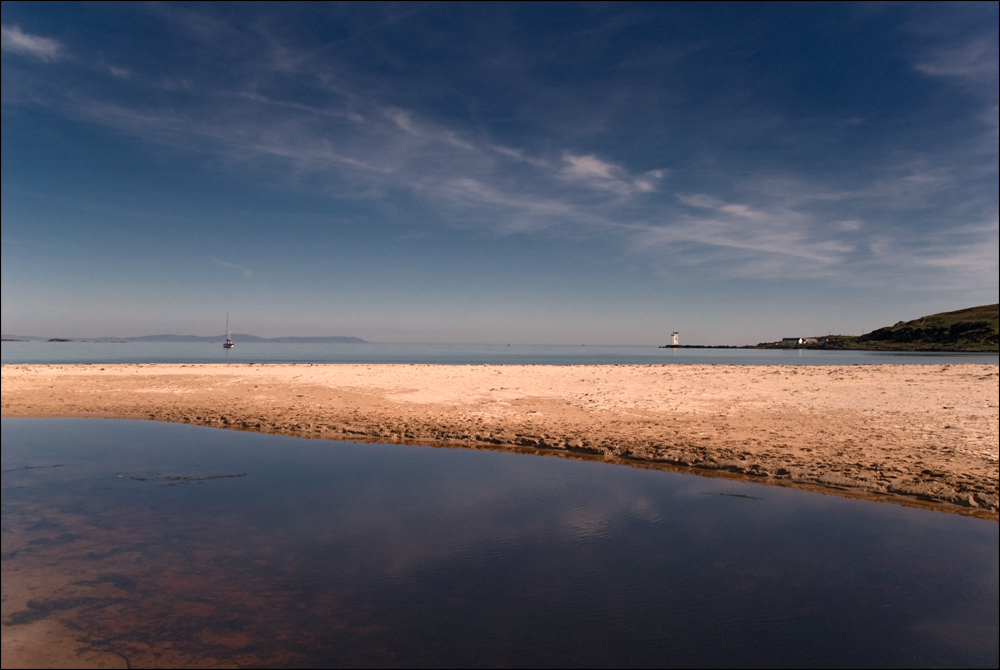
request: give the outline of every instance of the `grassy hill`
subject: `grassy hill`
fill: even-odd
[[[799,348],[899,351],[997,351],[1000,346],[1000,303],[935,314],[881,328],[859,336],[833,336],[817,337],[818,343],[799,345]],[[769,348],[779,345],[775,343],[762,345]]]
[[[902,322],[867,333],[856,338],[857,347],[892,348],[932,348],[944,350],[997,350],[1000,339],[1000,303],[931,315],[906,322]]]

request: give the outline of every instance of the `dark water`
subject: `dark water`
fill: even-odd
[[[7,419],[2,421],[3,633],[6,646],[18,632],[57,622],[76,637],[67,649],[127,658],[133,666],[231,664],[247,666],[685,666],[998,667],[998,523],[991,521],[745,483],[560,458],[509,453],[309,440],[149,422]]]
[[[948,364],[967,363],[999,364],[1000,356],[993,354],[788,350],[725,349],[660,349],[655,346],[604,346],[417,344],[330,344],[238,343],[234,349],[226,352],[219,343],[107,342],[70,342],[56,343],[36,342],[5,342],[0,345],[0,364],[57,364],[194,363],[314,363],[503,365],[714,364],[750,365]]]

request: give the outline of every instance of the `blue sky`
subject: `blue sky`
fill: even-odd
[[[231,311],[238,331],[265,335],[352,335],[385,342],[659,344],[677,329],[686,343],[746,344],[793,335],[863,332],[901,319],[998,301],[998,4],[554,4],[59,4],[2,3],[2,332],[86,336],[165,333],[217,334]]]

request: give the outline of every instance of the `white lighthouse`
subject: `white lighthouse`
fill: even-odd
[[[673,331],[671,335],[671,345],[674,346],[679,346],[679,332],[677,331]]]

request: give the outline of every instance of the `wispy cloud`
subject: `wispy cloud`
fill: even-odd
[[[741,203],[732,203],[702,194],[680,194],[676,198],[689,209],[665,221],[640,225],[634,229],[632,238],[638,252],[686,266],[705,264],[715,268],[718,276],[807,277],[830,276],[840,271],[841,266],[855,247],[849,240],[843,238],[842,230],[826,225],[809,211],[797,211],[774,203],[762,209]]]
[[[450,130],[426,125],[418,128],[412,112],[397,108],[388,108],[382,111],[385,116],[393,121],[397,128],[414,137],[426,140],[443,142],[462,149],[471,150],[476,148],[473,144],[463,139],[456,133]]]
[[[399,108],[382,108],[377,101],[368,102],[362,113],[332,107],[319,108],[284,102],[254,94],[220,95],[210,112],[197,109],[138,109],[114,103],[91,101],[73,106],[90,120],[150,141],[178,148],[212,147],[231,164],[252,164],[262,170],[261,158],[290,165],[294,172],[326,175],[338,193],[366,199],[369,193],[401,188],[435,208],[456,208],[465,220],[487,222],[485,217],[470,214],[470,209],[483,206],[497,229],[505,232],[545,228],[561,223],[600,225],[600,218],[587,211],[569,195],[552,193],[566,181],[566,173],[543,160],[526,159],[521,151],[478,142]],[[587,181],[588,190],[609,191],[618,196],[641,191],[642,187],[623,183],[621,188],[608,189],[592,185],[597,178],[578,169],[571,182]],[[526,174],[516,171],[505,180],[499,174],[523,164],[530,172]],[[657,180],[663,173],[658,171],[637,179]]]
[[[562,157],[568,165],[563,172],[570,178],[588,181],[593,180],[611,180],[616,178],[612,174],[623,171],[619,167],[590,155],[586,156],[577,156],[567,153]]]
[[[576,155],[566,151],[562,156],[565,166],[560,174],[564,180],[598,190],[608,191],[622,195],[653,192],[656,188],[656,182],[663,177],[664,172],[660,170],[649,171],[640,176],[631,176],[620,166],[592,155]]]
[[[988,221],[939,230],[913,240],[885,237],[874,238],[870,246],[873,257],[870,263],[880,268],[884,279],[901,281],[899,288],[911,290],[968,290],[970,286],[980,286],[985,278],[997,278],[1000,269],[1000,222],[996,218]]]
[[[216,164],[266,173],[271,181],[304,177],[333,196],[382,201],[403,195],[435,212],[446,224],[483,227],[501,233],[588,235],[609,239],[649,258],[669,258],[680,264],[718,267],[718,273],[773,276],[829,275],[850,276],[865,266],[865,249],[883,265],[983,268],[990,258],[952,237],[940,243],[956,253],[932,255],[892,241],[929,239],[924,233],[894,222],[898,212],[938,207],[969,166],[926,150],[907,165],[865,164],[863,181],[831,171],[808,178],[786,178],[763,161],[737,169],[671,156],[657,170],[609,142],[589,144],[567,133],[533,141],[531,133],[504,135],[476,122],[463,124],[434,113],[431,105],[407,107],[406,100],[351,74],[332,52],[296,48],[257,25],[245,30],[212,17],[201,22],[198,11],[157,5],[155,11],[172,15],[208,53],[237,64],[219,80],[197,72],[167,71],[148,82],[122,67],[106,66],[110,74],[139,86],[159,89],[155,98],[103,98],[87,89],[33,96],[31,100],[146,141],[217,158]],[[995,49],[988,40],[936,52],[913,66],[928,76],[985,82],[996,79]],[[3,49],[53,61],[62,52],[58,42],[4,26]],[[675,184],[698,169],[697,186]],[[248,269],[218,260],[218,265],[252,276]],[[849,116],[848,127],[859,127],[857,117]],[[776,132],[769,140],[792,142]]]
[[[980,150],[995,155],[997,151],[997,140],[1000,133],[1000,121],[998,117],[998,106],[1000,71],[1000,44],[995,33],[966,40],[959,44],[935,50],[914,64],[915,69],[923,74],[951,82],[974,94],[980,101],[981,108],[972,112],[972,117],[986,126],[987,130],[982,139],[985,146]]]
[[[2,25],[0,29],[0,49],[5,52],[30,56],[43,61],[49,62],[54,61],[61,57],[63,49],[60,43],[54,39],[25,33],[16,25]]]
[[[961,78],[977,82],[991,84],[996,87],[998,75],[1000,75],[1000,63],[998,63],[998,46],[996,40],[991,38],[982,38],[953,47],[939,50],[930,57],[917,63],[915,67],[919,71],[932,76]]]
[[[505,234],[543,231],[559,227],[571,222],[576,226],[603,227],[607,222],[600,217],[562,199],[499,188],[472,178],[460,177],[435,188],[435,196],[441,206],[461,214],[461,219],[467,224],[485,225]]]
[[[755,210],[748,205],[744,204],[727,203],[707,195],[701,194],[688,195],[686,194],[678,194],[677,197],[683,204],[696,208],[713,210],[723,214],[731,215],[734,217],[755,220],[760,220],[766,218],[767,214]]]
[[[366,123],[365,117],[355,111],[349,109],[334,107],[319,107],[292,101],[277,100],[256,92],[241,91],[234,95],[250,101],[307,113],[312,115],[348,119],[357,123]]]
[[[524,151],[463,134],[405,110],[354,94],[349,107],[307,105],[250,92],[218,93],[209,108],[139,109],[94,100],[73,108],[93,121],[170,147],[212,148],[229,163],[263,169],[273,160],[276,173],[300,173],[325,176],[331,188],[343,196],[381,199],[386,192],[403,189],[460,226],[479,225],[506,234],[564,230],[571,234],[614,235],[641,257],[667,259],[685,266],[716,266],[723,275],[781,277],[849,276],[860,266],[857,256],[868,235],[857,211],[896,203],[912,209],[950,187],[954,180],[948,169],[918,164],[900,167],[862,187],[847,189],[795,179],[756,177],[728,185],[755,195],[749,200],[729,200],[707,193],[661,194],[665,170],[631,173],[620,164],[593,154],[564,150],[552,161],[529,157]],[[883,264],[912,263],[913,255],[888,245],[878,254]],[[251,275],[244,267],[218,262],[223,266]]]
[[[501,145],[493,145],[489,148],[497,153],[514,160],[518,162],[523,162],[528,163],[537,167],[548,167],[549,163],[545,160],[533,157],[528,155],[521,149],[514,148]]]
[[[243,275],[246,279],[251,279],[253,275],[252,271],[240,265],[234,263],[223,261],[218,259],[214,259],[215,263],[220,266],[232,270],[237,271]]]

